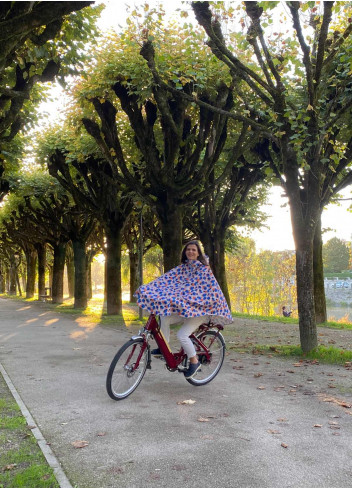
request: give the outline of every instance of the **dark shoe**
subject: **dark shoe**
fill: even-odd
[[[151,355],[155,356],[156,357],[161,357],[163,356],[159,348],[151,350]]]
[[[187,379],[192,378],[201,367],[201,365],[199,361],[197,364],[194,364],[190,363],[189,367],[184,373],[185,378]]]

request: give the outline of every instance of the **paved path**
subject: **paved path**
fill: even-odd
[[[0,299],[0,358],[2,364],[38,426],[61,464],[72,485],[80,487],[352,487],[352,409],[345,408],[339,402],[352,402],[351,371],[342,367],[308,364],[294,365],[293,361],[264,356],[256,356],[230,352],[218,377],[207,386],[196,388],[187,383],[181,373],[168,373],[160,360],[155,360],[138,389],[126,401],[114,402],[105,393],[105,379],[109,364],[115,352],[130,336],[130,331],[91,325],[51,311],[48,305]],[[82,439],[90,444],[77,450],[71,443]],[[197,401],[192,405],[181,405],[177,403],[190,399]]]

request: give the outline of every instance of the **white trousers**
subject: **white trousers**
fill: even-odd
[[[160,321],[161,331],[169,344],[170,338],[170,325],[178,323],[183,322],[181,327],[177,334],[177,337],[181,344],[188,358],[194,357],[196,353],[194,346],[189,336],[196,330],[198,326],[205,322],[209,321],[209,316],[202,316],[186,318],[176,315],[169,316],[160,316]]]

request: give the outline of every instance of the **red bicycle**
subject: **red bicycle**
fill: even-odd
[[[151,356],[149,341],[154,338],[162,354],[168,370],[183,372],[188,368],[189,361],[183,349],[173,354],[161,331],[160,326],[154,314],[151,314],[145,326],[140,330],[138,335],[134,336],[118,350],[111,364],[107,376],[106,385],[107,391],[110,397],[115,400],[121,400],[127,398],[138,386],[142,380],[147,369],[151,369]],[[195,376],[186,380],[194,386],[204,385],[213,380],[220,370],[224,360],[225,352],[225,342],[221,333],[223,326],[209,322],[200,325],[190,337],[194,344],[201,367]]]

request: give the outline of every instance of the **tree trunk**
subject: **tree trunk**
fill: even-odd
[[[314,284],[314,290],[315,312],[316,320],[317,324],[326,322],[327,320],[326,301],[324,285],[323,258],[322,250],[323,248],[321,228],[321,215],[317,223],[313,243],[313,262]]]
[[[122,314],[122,295],[121,272],[121,254],[122,228],[113,230],[107,229],[106,232],[106,288],[107,314],[110,315]]]
[[[133,294],[135,293],[139,286],[139,276],[138,257],[139,259],[138,253],[134,253],[132,249],[130,249],[129,252],[129,257],[130,279],[130,302],[135,304],[136,300],[136,299]]]
[[[220,232],[215,236],[214,243],[214,248],[213,265],[212,269],[215,276],[224,295],[228,305],[231,310],[231,305],[228,287],[226,275],[225,260],[225,237]]]
[[[63,303],[63,291],[64,275],[65,259],[66,249],[67,243],[61,242],[53,246],[54,260],[53,267],[52,290],[52,303]]]
[[[9,277],[9,295],[16,295],[16,280],[17,272],[15,259],[12,255],[10,258]]]
[[[5,280],[4,267],[2,262],[0,262],[0,293],[4,293],[6,289],[5,288]]]
[[[38,299],[40,299],[40,295],[41,296],[45,295],[45,282],[46,260],[46,245],[41,243],[37,243],[36,247],[38,258]]]
[[[162,234],[162,243],[164,263],[164,272],[166,272],[180,264],[182,248],[183,224],[183,209],[179,206],[172,206],[174,207],[168,206],[162,212],[158,213],[159,218],[161,222]]]
[[[313,266],[313,244],[307,243],[303,246],[297,247],[296,252],[296,266],[297,288],[297,296],[299,320],[300,338],[301,346],[304,353],[306,353],[317,347],[317,336],[316,321],[314,309],[314,289]]]
[[[16,281],[18,289],[19,296],[22,297],[22,291],[21,287],[20,280],[18,272],[18,267],[16,267]]]
[[[27,270],[26,289],[26,298],[28,299],[34,297],[35,289],[36,270],[37,260],[37,251],[33,248],[25,253],[26,259]]]
[[[75,291],[75,269],[74,258],[72,248],[71,246],[68,246],[66,252],[66,264],[67,276],[68,294],[70,298],[74,297]]]
[[[73,251],[74,255],[74,269],[75,273],[74,284],[74,308],[81,309],[85,309],[87,306],[87,259],[86,255],[85,242],[78,240],[72,240]]]
[[[86,282],[87,292],[87,298],[88,300],[92,299],[93,295],[92,288],[92,265],[91,261],[88,261],[87,268],[87,278]]]
[[[226,274],[225,259],[225,236],[219,230],[214,232],[213,238],[210,234],[210,231],[206,232],[207,231],[202,232],[201,239],[206,254],[208,255],[211,268],[218,283],[224,295],[230,309],[231,309],[231,305],[227,282]]]

